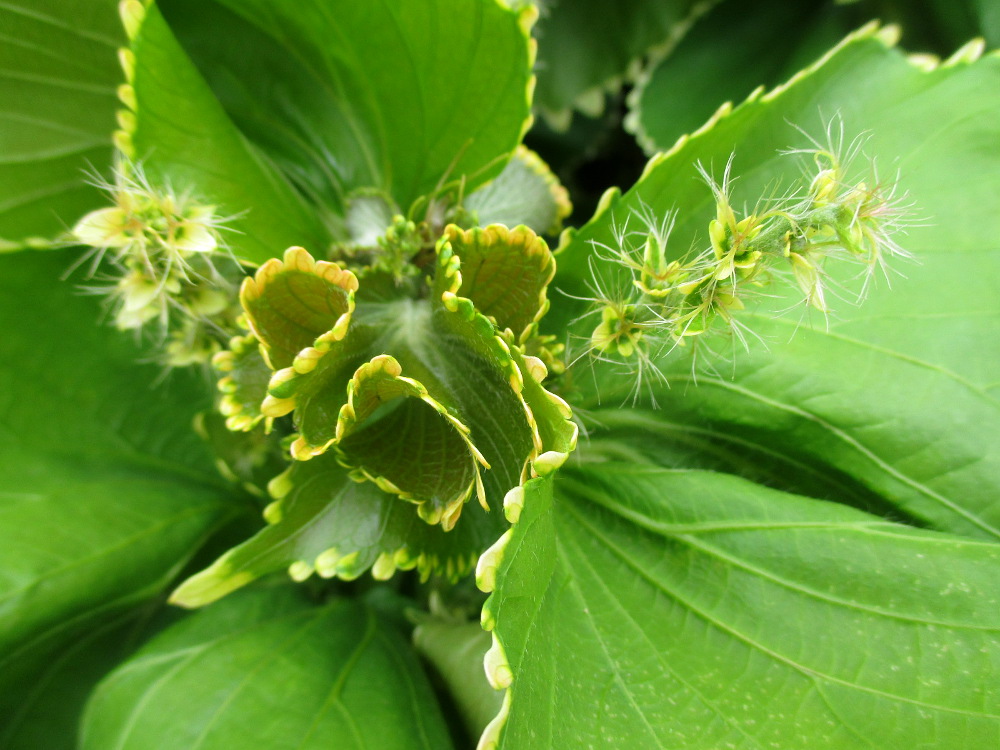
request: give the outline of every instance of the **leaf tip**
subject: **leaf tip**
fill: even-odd
[[[249,571],[232,572],[223,558],[208,568],[190,577],[172,592],[168,600],[170,604],[188,609],[195,609],[205,606],[246,585],[255,579]]]

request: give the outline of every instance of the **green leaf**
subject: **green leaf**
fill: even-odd
[[[249,539],[224,554],[209,567],[185,581],[172,595],[172,602],[189,608],[201,607],[269,573],[286,570],[299,581],[315,572],[323,577],[356,578],[371,568],[376,579],[388,579],[398,569],[416,569],[425,580],[432,572],[454,578],[470,573],[481,551],[490,545],[503,530],[504,522],[499,507],[486,514],[477,508],[465,513],[455,528],[448,532],[421,519],[412,504],[403,501],[369,481],[356,482],[331,452],[306,462],[296,462],[288,473],[270,485],[277,499],[264,513],[270,524]]]
[[[299,435],[291,446],[292,457],[303,461],[333,448],[349,466],[387,491],[418,503],[422,518],[451,528],[472,492],[487,504],[480,467],[488,470],[501,495],[515,483],[532,449],[530,416],[521,396],[522,376],[493,324],[466,298],[455,296],[461,286],[460,261],[442,239],[433,299],[387,303],[368,302],[354,309],[355,276],[332,262],[316,262],[301,247],[288,250],[282,260],[272,259],[244,284],[242,299],[250,323],[276,368],[261,412],[272,418],[292,412]],[[541,253],[551,276],[551,255],[538,240],[517,249]],[[289,346],[289,330],[301,334],[301,343]],[[327,312],[323,294],[338,301]],[[534,302],[537,310],[542,300],[537,293]],[[312,347],[304,344],[315,335]]]
[[[833,6],[826,0],[790,4],[781,0],[767,0],[755,3],[749,13],[746,4],[733,0],[726,0],[698,19],[673,50],[642,75],[639,84],[629,98],[630,112],[627,125],[650,152],[669,146],[679,137],[700,127],[724,101],[741,101],[760,85],[772,86],[786,79],[835,44],[855,25],[853,7]]]
[[[675,48],[639,76],[639,84],[629,98],[630,112],[626,124],[649,152],[668,147],[679,137],[700,127],[724,101],[741,101],[759,85],[774,86],[812,62],[854,28],[874,18],[901,26],[905,47],[921,54],[946,54],[975,36],[985,36],[992,47],[1000,43],[986,8],[976,9],[977,4],[996,6],[989,0],[905,0],[861,0],[845,3],[828,0],[806,0],[792,4],[778,0],[757,0],[749,13],[747,5],[736,0],[725,0],[697,19]],[[996,11],[994,21],[1000,21],[1000,11]]]
[[[77,750],[77,731],[86,700],[100,679],[109,672],[134,648],[137,631],[146,622],[139,612],[131,611],[89,624],[86,630],[36,670],[27,675],[6,674],[3,681],[4,698],[0,699],[4,720],[0,726],[0,748],[7,750]]]
[[[555,234],[562,230],[562,221],[571,213],[572,209],[568,194],[546,163],[534,152],[522,145],[516,149],[514,155],[500,174],[493,181],[471,194],[464,202],[463,207],[475,216],[479,225],[501,224],[511,228],[524,224],[538,234]]]
[[[411,647],[382,616],[363,604],[338,599],[321,606],[309,605],[294,589],[278,588],[245,593],[184,619],[159,635],[103,681],[92,698],[82,727],[81,750],[144,750],[153,746],[165,750],[229,750],[236,747],[300,750],[336,747],[370,747],[388,750],[441,750],[452,747],[441,713]]]
[[[355,309],[356,277],[333,263],[315,261],[299,247],[269,262],[244,284],[242,299],[250,322],[277,370],[262,409],[272,417],[292,411],[301,434],[292,444],[293,467],[269,484],[275,501],[264,513],[270,525],[180,586],[172,600],[190,608],[204,605],[265,574],[286,568],[298,580],[317,572],[326,577],[355,578],[371,567],[375,578],[388,578],[398,569],[417,568],[423,578],[435,572],[453,579],[469,572],[478,556],[501,533],[500,502],[530,473],[547,474],[563,463],[576,444],[577,432],[567,404],[541,387],[547,371],[540,359],[523,355],[510,329],[529,335],[547,306],[545,288],[555,269],[548,247],[528,229],[496,226],[465,232],[450,225],[439,244],[432,299],[384,303],[363,298]],[[473,492],[490,514],[470,510],[456,523]],[[516,278],[516,291],[506,294],[498,280]]]
[[[500,331],[508,330],[513,333],[515,341],[522,342],[532,327],[548,309],[547,288],[555,273],[555,263],[546,243],[533,232],[517,228],[510,230],[500,224],[464,231],[452,224],[445,231],[444,238],[461,263],[460,271],[461,285],[454,293],[470,299],[478,312],[488,317]]]
[[[585,2],[565,0],[535,0],[542,10],[534,33],[539,38],[537,104],[544,110],[564,120],[575,107],[594,115],[603,110],[604,89],[616,91],[626,77],[633,76],[643,57],[659,46],[669,46],[682,36],[689,20],[704,11],[706,4],[690,0],[668,0],[651,3],[644,0],[589,0]]]
[[[500,748],[630,747],[738,748],[801,747],[834,749],[916,747],[989,747],[1000,741],[1000,702],[992,687],[1000,676],[999,545],[896,525],[843,506],[776,492],[730,476],[619,464],[589,469],[564,469],[555,480],[555,500],[547,483],[530,484],[523,512],[507,543],[493,554],[499,559],[495,590],[483,614],[499,643],[485,661],[496,685],[511,687]]]
[[[451,696],[457,705],[470,736],[478,737],[501,708],[501,697],[488,683],[483,672],[483,658],[490,646],[491,639],[478,622],[453,621],[443,617],[428,617],[415,628],[413,635],[414,647],[432,666],[450,690]]]
[[[263,419],[260,406],[267,394],[267,388],[272,371],[264,357],[257,338],[252,334],[236,336],[230,340],[228,349],[217,354],[212,361],[213,368],[222,375],[218,383],[218,388],[222,393],[218,408],[219,412],[226,417],[226,427],[235,431],[249,431]]]
[[[640,213],[678,211],[669,245],[676,253],[707,245],[706,230],[716,211],[712,193],[697,178],[697,163],[719,172],[733,154],[733,206],[748,205],[802,181],[800,163],[780,151],[809,145],[804,133],[824,139],[830,112],[839,112],[847,145],[860,133],[862,147],[882,175],[895,176],[910,222],[898,239],[918,260],[899,265],[890,285],[876,282],[861,305],[837,304],[826,331],[797,324],[787,310],[796,304],[788,293],[735,317],[767,343],[751,342],[747,354],[734,341],[721,343],[731,361],[711,360],[701,369],[679,350],[656,362],[673,388],[658,383],[638,390],[638,400],[649,408],[654,400],[676,421],[711,432],[729,434],[829,476],[848,477],[910,519],[943,530],[994,538],[1000,533],[1000,505],[996,501],[996,479],[1000,474],[1000,417],[994,363],[1000,359],[1000,340],[994,334],[1000,311],[993,281],[1000,272],[1000,204],[997,111],[1000,107],[1000,57],[993,55],[973,63],[974,49],[964,50],[951,64],[929,71],[914,65],[887,43],[888,34],[869,28],[854,35],[819,64],[771,94],[756,96],[651,162],[644,177],[624,196],[608,195],[603,212],[573,237],[559,256],[557,283],[567,294],[590,295],[588,260],[600,246],[615,247],[615,230]],[[596,364],[596,380],[582,362],[575,382],[584,391],[581,406],[621,403],[636,386],[635,375],[623,377],[620,366]],[[831,281],[858,290],[852,267],[838,271],[828,263]],[[862,174],[868,165],[861,158],[855,168]],[[627,243],[646,239],[637,231]]]
[[[410,0],[359,4],[350,0],[309,0],[285,6],[264,0],[223,0],[213,4],[194,0],[162,0],[164,13],[237,126],[290,173],[302,190],[321,203],[344,209],[348,195],[358,188],[381,188],[406,211],[415,200],[463,178],[468,191],[497,175],[526,128],[529,115],[531,51],[527,30],[533,14],[514,10],[495,0]],[[213,32],[226,27],[225,36]]]
[[[207,388],[192,378],[177,375],[154,390],[149,385],[159,374],[154,366],[134,364],[141,352],[117,333],[99,327],[99,306],[59,279],[76,254],[16,254],[0,259],[0,325],[7,331],[0,365],[0,652],[0,716],[17,718],[24,685],[43,678],[35,672],[56,662],[65,647],[118,614],[161,593],[216,527],[239,511],[190,425],[195,411],[206,400]]]
[[[334,222],[314,207],[309,206],[267,156],[238,130],[167,26],[155,4],[147,8],[131,44],[135,59],[129,79],[134,103],[124,138],[150,181],[167,183],[179,191],[187,191],[203,202],[216,205],[222,215],[231,216],[226,225],[233,230],[227,238],[238,258],[260,263],[293,245],[305,245],[324,250],[331,242]]]
[[[123,78],[115,50],[126,41],[113,3],[106,0],[10,0],[0,8],[0,99],[5,104],[0,126],[0,249],[44,242],[60,236],[83,214],[103,203],[99,190],[88,183],[87,173],[96,169],[103,173],[110,165],[112,153],[111,133],[115,126],[116,88]]]

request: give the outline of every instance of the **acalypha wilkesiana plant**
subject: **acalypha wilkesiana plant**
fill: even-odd
[[[594,0],[8,0],[0,14],[0,750],[554,749],[984,750],[1000,747],[1000,63],[1000,17],[993,2]]]

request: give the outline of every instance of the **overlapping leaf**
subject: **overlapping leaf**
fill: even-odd
[[[576,107],[595,114],[603,109],[605,89],[616,89],[627,75],[634,75],[643,57],[655,48],[673,43],[684,33],[689,17],[704,11],[706,4],[685,0],[651,3],[635,0],[620,2],[594,0],[584,3],[561,0],[535,0],[542,12],[535,32],[539,39],[539,74],[537,104],[562,120]]]
[[[523,353],[517,342],[530,338],[547,306],[545,289],[556,268],[546,244],[527,228],[491,227],[466,231],[450,225],[439,243],[431,300],[355,301],[366,283],[333,263],[315,261],[301,248],[290,249],[282,260],[272,259],[244,284],[242,299],[251,325],[275,371],[259,412],[275,418],[291,412],[299,434],[290,448],[297,463],[270,484],[275,501],[265,513],[270,525],[181,586],[173,600],[186,606],[201,606],[267,573],[287,568],[296,579],[313,574],[354,578],[370,568],[376,578],[389,578],[397,568],[416,568],[424,578],[435,572],[454,578],[470,571],[477,557],[501,532],[500,500],[528,475],[552,472],[576,446],[576,433],[567,404],[541,387],[548,371],[540,359]],[[490,513],[462,508],[474,496]]]
[[[837,304],[827,331],[798,324],[792,295],[763,303],[757,313],[740,317],[767,344],[751,343],[749,355],[724,340],[719,347],[736,353],[693,381],[691,360],[676,351],[659,363],[672,386],[639,391],[641,404],[653,395],[672,420],[711,432],[724,433],[832,477],[845,477],[896,508],[898,514],[941,529],[995,538],[1000,511],[995,480],[1000,474],[1000,417],[991,365],[1000,358],[1000,340],[991,333],[1000,317],[993,281],[1000,269],[996,143],[1000,59],[993,55],[973,63],[974,48],[934,71],[915,66],[886,43],[886,34],[867,28],[782,89],[751,100],[653,161],[643,178],[626,196],[609,195],[604,212],[568,241],[556,283],[572,294],[588,295],[588,259],[600,245],[613,246],[626,218],[638,212],[679,211],[670,242],[679,254],[706,240],[703,232],[714,211],[712,193],[698,182],[695,164],[702,164],[718,173],[732,155],[734,206],[774,194],[775,183],[788,187],[800,179],[796,162],[780,150],[810,145],[802,131],[823,140],[829,127],[845,149],[858,134],[864,155],[855,166],[860,175],[874,163],[882,180],[896,180],[911,223],[897,238],[918,260],[897,266],[891,286],[878,280],[861,305]],[[615,366],[598,368],[600,398],[613,404],[627,398],[636,381]],[[861,284],[850,267],[839,272],[829,264],[830,277],[857,291]],[[576,381],[596,406],[598,396],[584,365]]]
[[[86,750],[159,748],[183,750],[258,746],[275,750],[341,747],[366,747],[438,750],[452,747],[443,717],[413,651],[386,617],[359,603],[336,599],[322,606],[311,605],[293,590],[282,588],[246,593],[190,617],[163,632],[106,678],[93,696],[82,729],[80,747]]]
[[[310,206],[262,150],[247,139],[234,124],[168,27],[155,3],[143,11],[137,11],[136,29],[131,48],[134,58],[129,70],[130,109],[125,120],[126,128],[120,138],[151,180],[170,184],[176,191],[185,191],[207,204],[215,205],[220,214],[231,217],[227,224],[234,231],[228,238],[238,258],[261,263],[289,245],[306,244],[323,247],[332,241],[333,219],[323,210]]]
[[[838,42],[861,14],[853,7],[845,7],[823,0],[797,3],[793,6],[782,2],[756,2],[749,13],[745,4],[732,0],[725,0],[697,20],[671,52],[642,74],[639,87],[629,97],[630,111],[627,125],[651,151],[668,147],[679,137],[698,128],[726,101],[741,101],[760,85],[772,86],[786,79]]]
[[[272,486],[279,498],[266,512],[270,524],[252,538],[223,555],[209,567],[186,581],[173,595],[174,604],[199,608],[258,578],[275,571],[288,570],[294,578],[302,579],[314,573],[324,577],[355,578],[370,569],[377,579],[389,578],[399,569],[416,569],[424,578],[435,572],[451,577],[467,574],[475,565],[479,552],[489,546],[502,531],[503,519],[498,510],[466,512],[451,532],[421,520],[412,506],[368,481],[356,482],[331,453],[296,465]]]
[[[115,126],[116,88],[122,79],[116,52],[125,40],[114,4],[105,0],[15,0],[0,7],[0,97],[5,104],[0,123],[0,248],[60,237],[78,217],[102,203],[100,191],[90,184],[86,173],[103,172],[110,166],[112,151],[111,133]]]
[[[3,717],[13,723],[0,730],[17,733],[22,711],[31,707],[33,694],[22,689],[36,681],[39,668],[58,663],[65,647],[90,630],[99,631],[111,618],[159,594],[217,526],[241,508],[216,473],[204,447],[190,427],[194,411],[207,400],[208,391],[192,379],[179,376],[155,390],[148,385],[158,375],[155,367],[134,364],[138,349],[98,326],[100,308],[58,278],[75,256],[59,253],[43,255],[17,254],[4,258],[0,272],[0,316],[6,334],[0,372],[0,476],[0,657]]]
[[[555,478],[555,499],[548,479],[529,484],[522,514],[509,539],[490,557],[498,569],[481,579],[496,586],[483,617],[499,642],[485,661],[495,685],[510,688],[501,719],[488,730],[481,747],[521,748],[612,747],[758,748],[763,746],[832,748],[919,747],[932,737],[936,747],[988,747],[1000,740],[1000,704],[993,688],[1000,665],[997,573],[1000,562],[999,545],[896,525],[843,506],[779,493],[727,475],[612,464],[584,469],[565,469]]]
[[[23,674],[17,684],[8,688],[17,698],[3,706],[8,712],[0,729],[0,746],[6,750],[35,750],[41,747],[51,750],[77,750],[77,729],[86,702],[97,683],[136,647],[136,639],[146,621],[141,609],[89,622],[85,631],[56,653],[47,657],[44,664],[27,676]]]
[[[471,194],[464,202],[463,207],[474,215],[480,226],[501,224],[511,228],[524,224],[538,234],[554,234],[561,230],[563,221],[573,210],[567,192],[546,164],[537,154],[523,146],[519,146],[503,171],[495,180]]]
[[[167,0],[159,5],[236,127],[268,154],[316,204],[344,209],[348,196],[359,188],[380,188],[406,212],[414,201],[451,182],[465,181],[467,191],[495,176],[519,140],[528,118],[531,53],[527,31],[532,16],[495,2],[379,2],[362,6],[352,2],[304,2],[288,8],[265,2],[195,2]],[[222,38],[211,30],[222,26],[228,30]],[[293,243],[316,247],[304,237]]]

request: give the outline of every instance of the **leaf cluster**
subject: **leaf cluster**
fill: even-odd
[[[207,750],[351,747],[507,750],[602,748],[991,748],[1000,746],[1000,336],[1000,85],[1000,16],[988,0],[899,2],[623,0],[300,0],[11,0],[0,5],[0,670],[0,750]]]

